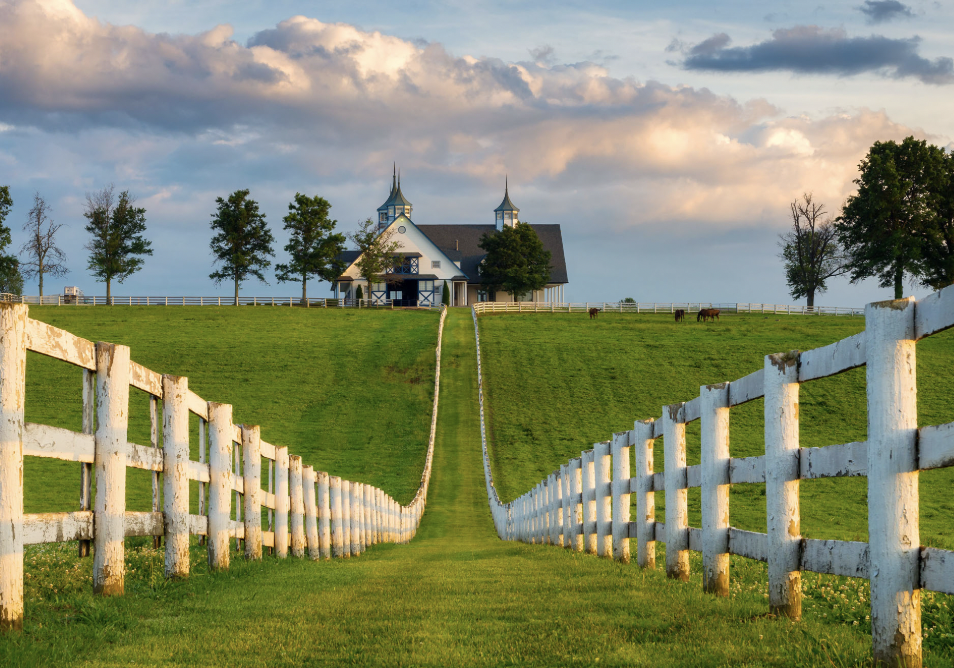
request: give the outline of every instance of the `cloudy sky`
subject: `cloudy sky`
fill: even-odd
[[[11,185],[15,206],[10,219],[15,245],[35,191],[51,203],[73,273],[58,283],[79,285],[87,294],[105,292],[86,272],[82,210],[86,194],[109,183],[132,192],[146,209],[155,255],[114,294],[229,294],[210,282],[209,221],[215,198],[244,187],[260,202],[282,246],[281,219],[295,191],[325,196],[341,229],[351,230],[387,197],[392,161],[398,162],[417,223],[490,223],[508,173],[512,198],[526,221],[562,225],[573,300],[738,301],[790,303],[777,254],[777,235],[788,226],[788,202],[809,190],[835,214],[853,189],[859,161],[874,141],[916,136],[950,148],[954,139],[954,6],[933,1],[855,0],[817,4],[798,2],[546,2],[342,2],[186,0],[0,0],[0,185]],[[852,306],[892,295],[874,285],[836,280],[817,303]],[[244,295],[294,294],[294,285],[247,283]]]

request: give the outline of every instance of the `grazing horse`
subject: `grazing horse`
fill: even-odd
[[[719,320],[720,309],[709,309],[701,309],[698,313],[697,318],[697,322],[700,321],[705,322],[710,319]]]
[[[592,307],[594,308],[590,308],[588,312],[590,319],[596,319],[600,309],[596,307]]]
[[[675,322],[679,322],[684,321],[685,315],[685,310],[683,309],[679,309],[675,310]]]

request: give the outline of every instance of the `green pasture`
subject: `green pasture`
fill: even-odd
[[[671,315],[602,314],[592,322],[582,314],[538,314],[482,316],[480,322],[493,471],[498,490],[505,501],[520,495],[561,464],[615,432],[631,429],[635,419],[660,418],[662,405],[694,399],[701,385],[735,380],[762,367],[765,354],[823,346],[864,330],[864,317],[761,315],[724,315],[717,323],[674,322]],[[800,436],[803,447],[819,447],[866,439],[865,372],[862,368],[800,386]],[[867,480],[861,477],[804,481],[800,487],[802,533],[808,538],[867,541]],[[954,421],[954,332],[947,331],[917,344],[919,424],[928,425]],[[920,474],[921,544],[954,550],[954,469],[941,469]],[[734,458],[764,454],[762,399],[731,409],[729,450]],[[732,526],[765,532],[765,498],[763,485],[733,485],[729,499]],[[699,421],[687,426],[687,458],[690,465],[700,463]],[[689,492],[690,525],[701,526],[699,489]],[[658,438],[654,453],[654,470],[664,471],[663,442]],[[658,521],[665,519],[664,493],[655,494]]]
[[[424,460],[430,423],[438,316],[436,312],[410,311],[260,307],[31,307],[30,316],[94,341],[106,341],[130,346],[133,360],[157,372],[189,377],[189,388],[207,400],[232,404],[235,424],[260,424],[262,439],[303,457],[305,465],[387,489],[399,501],[406,504],[416,492]],[[26,421],[80,430],[82,400],[81,369],[31,352],[27,364]],[[78,464],[30,457],[25,462],[25,512],[77,510],[80,477]],[[148,395],[131,387],[129,441],[150,444]],[[151,473],[129,468],[127,475],[128,510],[151,510]],[[198,459],[198,420],[192,417],[192,459]]]
[[[498,541],[488,512],[481,466],[473,327],[469,310],[452,309],[447,318],[435,460],[428,505],[418,535],[409,545],[380,545],[353,559],[323,562],[269,557],[250,564],[235,553],[230,571],[209,573],[203,547],[193,544],[191,577],[170,582],[162,575],[162,552],[145,539],[127,539],[127,594],[106,600],[91,594],[91,559],[76,559],[74,544],[29,547],[26,554],[26,616],[24,633],[0,636],[0,665],[339,666],[566,666],[868,666],[871,660],[865,586],[862,581],[805,574],[805,620],[796,624],[768,616],[765,565],[733,556],[731,597],[720,599],[701,593],[700,556],[693,554],[690,583],[668,581],[662,569],[650,571],[556,548]],[[406,378],[432,374],[437,318],[429,313],[287,313],[255,308],[175,314],[170,310],[83,313],[51,309],[38,315],[85,336],[131,343],[134,358],[156,370],[188,374],[193,388],[206,398],[233,401],[237,421],[259,421],[266,439],[300,451],[314,443],[314,463],[337,474],[373,483],[405,501],[418,483],[430,413],[399,410],[409,388],[422,391],[417,402],[427,404],[431,385]],[[663,320],[645,316],[604,317],[592,325],[549,315],[480,318],[494,435],[495,475],[503,494],[515,496],[570,456],[639,417],[657,415],[661,403],[693,396],[692,358],[709,368],[716,358],[704,344],[719,336],[742,343],[749,337],[788,347],[782,327],[795,326],[815,346],[860,330],[861,320],[825,321],[814,335],[808,325],[781,323],[773,340],[769,323],[723,321],[693,334],[668,331]],[[954,657],[947,597],[928,596],[925,601],[926,667],[950,666]],[[651,378],[658,395],[639,399],[630,372],[651,366],[640,357],[641,346],[654,346],[654,357],[677,359],[665,342],[682,339],[680,385],[665,396],[666,378]],[[290,336],[317,347],[307,356],[286,354],[269,343]],[[738,366],[750,370],[766,349],[740,346]],[[62,412],[33,406],[30,420],[50,422]],[[199,318],[201,323],[167,328],[168,318]],[[79,392],[78,371],[60,381],[71,392]],[[348,365],[378,375],[365,378],[347,371]],[[395,357],[406,354],[405,366],[386,369]],[[394,438],[402,430],[421,435],[417,440]],[[133,437],[147,437],[142,416]],[[833,411],[845,394],[838,390],[830,399]],[[547,390],[546,402],[535,402],[532,393]],[[371,407],[370,396],[396,408]],[[282,421],[268,417],[289,404]],[[70,486],[77,472],[71,467],[63,478]],[[665,545],[657,544],[657,563],[663,563]],[[734,449],[747,442],[733,430]],[[223,381],[222,366],[239,368]],[[218,358],[217,372],[202,370]],[[305,379],[336,374],[335,381]],[[322,400],[340,410],[321,410]],[[248,388],[268,387],[268,396]]]

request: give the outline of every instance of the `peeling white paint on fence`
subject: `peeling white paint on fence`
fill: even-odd
[[[636,563],[643,568],[655,568],[655,541],[667,542],[666,569],[671,578],[689,579],[688,551],[702,551],[705,591],[725,596],[730,586],[729,554],[768,562],[770,608],[776,613],[797,620],[801,611],[800,576],[803,571],[867,578],[871,584],[873,655],[877,663],[910,667],[921,666],[921,590],[954,593],[954,552],[919,546],[918,471],[954,465],[954,422],[917,428],[916,378],[916,341],[954,326],[954,285],[917,302],[911,299],[869,304],[865,311],[866,331],[815,350],[766,355],[763,368],[735,381],[700,388],[700,396],[663,408],[661,419],[636,421],[631,431],[614,434],[610,453],[603,442],[560,467],[569,485],[569,498],[562,501],[579,522],[564,515],[562,532],[573,548],[606,555],[599,541],[606,536],[605,521],[612,527],[614,557],[624,554],[623,537],[636,540]],[[866,366],[868,441],[813,448],[799,448],[798,386],[862,366]],[[851,476],[868,476],[869,530],[869,543],[807,539],[801,536],[798,492],[800,480]],[[540,486],[506,504],[500,500],[494,487],[484,421],[483,382],[478,313],[533,312],[532,305],[475,305],[473,312],[478,361],[478,388],[485,481],[492,515],[500,538],[536,543]],[[765,455],[732,459],[727,448],[730,408],[764,396]],[[767,534],[745,531],[730,526],[729,484],[766,484]],[[702,464],[687,468],[685,457],[685,423],[701,419]],[[702,487],[702,529],[687,526],[686,489]],[[653,444],[664,437],[665,470],[654,471]],[[655,522],[655,493],[666,494],[667,523]],[[635,495],[636,517],[630,520],[623,492]],[[612,485],[607,485],[601,473],[608,468],[612,459]],[[581,480],[574,488],[574,471]]]
[[[102,595],[121,595],[124,590],[124,538],[131,536],[165,537],[165,574],[169,577],[188,577],[190,534],[205,537],[210,567],[220,570],[229,568],[231,538],[242,542],[246,559],[262,559],[266,547],[274,548],[275,556],[323,558],[356,556],[377,542],[406,542],[412,539],[424,512],[431,475],[439,401],[442,337],[447,310],[442,307],[437,334],[435,382],[429,440],[420,484],[410,504],[402,505],[378,488],[317,471],[283,447],[262,441],[259,426],[233,424],[232,406],[208,401],[189,390],[187,378],[160,374],[131,361],[129,347],[92,342],[28,317],[27,305],[0,303],[0,630],[21,629],[23,622],[23,545],[80,540],[80,557],[89,555],[83,541],[94,541],[93,590]],[[83,433],[23,422],[27,350],[69,363],[83,369]],[[23,456],[51,458],[79,463],[82,468],[79,512],[23,514]],[[149,446],[127,442],[130,386],[149,394],[153,436]],[[125,505],[127,467],[154,471],[153,512],[127,512]],[[199,416],[199,461],[190,461],[190,413]],[[198,515],[190,513],[190,480],[199,481]],[[95,467],[96,503],[90,504],[91,471]],[[162,402],[162,448],[159,444],[158,404]],[[268,526],[262,527],[262,507],[269,510]],[[162,473],[161,508],[158,480]]]

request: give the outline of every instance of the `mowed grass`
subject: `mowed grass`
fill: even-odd
[[[713,323],[675,323],[670,315],[602,314],[593,322],[583,314],[528,314],[517,316],[481,316],[480,322],[495,481],[504,501],[517,497],[563,463],[616,432],[631,429],[634,421],[660,417],[662,405],[694,399],[701,385],[735,380],[762,367],[764,355],[793,349],[806,350],[831,343],[864,330],[863,317],[728,315]],[[865,369],[859,368],[836,376],[803,384],[800,390],[800,440],[805,448],[866,440]],[[802,535],[819,539],[867,540],[867,480],[862,477],[803,481],[800,487]],[[918,343],[918,401],[920,426],[954,421],[954,333],[948,331]],[[954,469],[941,469],[920,474],[921,544],[954,550]],[[734,458],[764,454],[762,399],[731,409],[729,450]],[[729,509],[733,527],[765,532],[765,484],[732,486]],[[687,458],[690,465],[700,463],[699,421],[687,426]],[[689,490],[690,525],[701,526],[699,489]],[[664,471],[663,438],[659,438],[654,451],[654,470]],[[665,493],[656,493],[657,520],[665,519]]]
[[[206,400],[232,404],[235,424],[260,424],[263,439],[303,457],[305,464],[381,488],[403,503],[416,493],[425,456],[431,410],[438,316],[436,312],[410,311],[260,307],[32,307],[30,316],[91,340],[129,345],[133,360],[157,372],[188,377],[190,388]],[[26,421],[80,430],[82,401],[81,370],[63,362],[29,352],[27,366]],[[29,457],[25,461],[25,512],[69,511],[79,509],[79,464]],[[150,443],[148,395],[131,387],[129,441],[146,445]],[[127,509],[151,510],[151,473],[127,469]],[[192,416],[192,459],[198,460],[198,420]]]
[[[28,553],[28,603],[25,633],[0,637],[0,665],[359,666],[637,665],[642,666],[865,666],[870,659],[870,640],[861,627],[827,624],[813,618],[798,624],[768,618],[761,587],[741,587],[729,600],[703,595],[697,577],[688,584],[666,580],[664,574],[555,548],[502,542],[496,538],[488,510],[481,467],[473,329],[469,311],[452,309],[445,330],[441,404],[430,500],[418,535],[412,544],[377,546],[355,559],[317,563],[293,559],[248,564],[237,558],[229,572],[208,574],[197,546],[191,578],[167,582],[161,575],[161,555],[146,547],[129,555],[130,574],[127,596],[108,600],[93,598],[88,582],[89,560],[75,561],[70,546],[35,548]],[[926,666],[950,666],[950,657],[928,653]],[[736,573],[756,566],[739,560]]]

